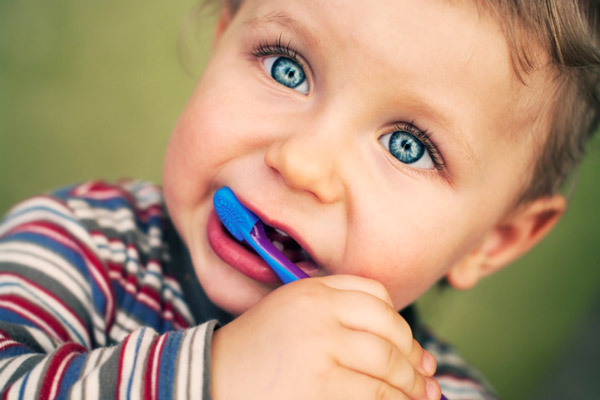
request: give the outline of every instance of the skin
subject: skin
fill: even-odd
[[[525,252],[550,230],[566,206],[560,196],[547,197],[516,208],[513,203],[528,180],[537,148],[543,139],[547,75],[542,70],[531,75],[526,87],[516,79],[505,40],[496,23],[467,2],[407,0],[383,1],[246,0],[234,16],[224,10],[219,21],[212,56],[170,139],[164,165],[164,192],[170,215],[190,251],[198,279],[213,303],[240,317],[215,333],[213,349],[213,393],[216,398],[293,398],[379,398],[439,398],[439,388],[432,378],[436,362],[413,341],[409,328],[395,311],[404,308],[445,275],[456,288],[467,288]],[[220,258],[208,242],[207,229],[214,191],[223,186],[231,187],[243,203],[268,223],[292,234],[314,258],[317,267],[306,269],[313,278],[284,286],[255,280]],[[394,132],[401,123],[410,123],[427,132],[444,167],[430,168],[399,162],[380,141],[381,136]],[[277,39],[297,50],[308,81],[308,94],[301,93],[274,80],[265,64],[266,57],[252,54],[260,43],[276,44]],[[358,350],[347,356],[349,346]]]

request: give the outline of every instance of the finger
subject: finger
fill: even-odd
[[[351,291],[357,291],[369,294],[383,301],[393,308],[393,303],[387,289],[378,281],[352,275],[332,275],[321,278],[318,278],[320,282],[332,288],[340,290]]]
[[[347,329],[368,332],[379,336],[395,345],[401,353],[403,353],[413,366],[421,373],[427,376],[433,376],[436,366],[434,357],[424,350],[412,336],[412,331],[409,325],[391,306],[379,299],[364,293],[356,292],[344,292],[332,299],[333,303],[340,302],[332,305],[339,308],[337,314],[340,324]]]
[[[389,294],[384,286],[378,281],[350,275],[335,275],[322,278],[319,278],[323,284],[331,288],[349,292],[341,302],[341,307],[346,310],[340,322],[347,328],[363,331],[368,331],[381,336],[395,344],[421,373],[427,376],[433,376],[436,368],[435,358],[429,353],[424,350],[416,340],[412,339],[412,331],[409,325],[397,312],[394,308]],[[370,300],[361,294],[373,296]],[[382,302],[374,301],[374,297]]]
[[[331,386],[327,388],[328,399],[353,400],[353,399],[360,400],[369,399],[376,400],[380,399],[393,400],[411,400],[408,396],[401,391],[386,382],[347,368],[338,368],[327,381]]]
[[[420,367],[420,372],[429,377],[433,376],[435,374],[437,367],[437,363],[435,357],[428,351],[421,347],[421,346],[417,341],[413,339],[414,341],[413,345],[413,349],[411,353],[408,357],[413,363],[414,366],[416,362]]]
[[[335,357],[339,364],[347,368],[383,381],[403,392],[411,399],[428,399],[427,385],[429,378],[424,377],[413,365],[392,343],[370,333],[354,331],[349,331],[340,339]]]
[[[342,292],[331,299],[331,307],[337,310],[337,314],[340,324],[348,329],[369,332],[378,335],[394,344],[403,354],[408,355],[413,351],[413,343],[412,330],[408,324],[397,312],[394,308],[379,298],[360,292]]]

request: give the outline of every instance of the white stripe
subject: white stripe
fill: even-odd
[[[92,351],[88,353],[84,367],[80,373],[80,376],[83,378],[90,374],[94,369],[97,361],[101,354],[101,350],[99,348],[98,350]]]
[[[55,253],[44,248],[39,245],[25,242],[8,242],[0,244],[0,261],[6,261],[24,264],[38,271],[47,273],[51,267],[54,278],[62,283],[73,281],[78,285],[69,286],[69,290],[83,303],[87,302],[91,295],[89,288],[89,284],[76,267]]]
[[[33,338],[38,345],[43,349],[46,354],[54,350],[58,347],[58,341],[53,341],[51,337],[44,332],[37,328],[26,326],[21,327],[26,330]]]
[[[6,245],[0,245],[0,262],[5,262],[26,265],[33,270],[45,275],[51,273],[53,278],[58,282],[72,295],[78,300],[92,318],[94,325],[100,330],[104,331],[106,323],[94,307],[91,297],[91,292],[89,284],[74,267],[73,265],[52,253],[34,245],[22,243],[6,243]]]
[[[157,292],[161,290],[161,281],[159,277],[160,276],[160,272],[151,271],[148,264],[146,267],[148,271],[149,272],[153,272],[155,273],[145,273],[140,281],[140,284],[144,286],[152,288],[153,290]]]
[[[0,235],[9,230],[15,226],[19,225],[22,217],[29,215],[28,212],[41,207],[49,209],[57,213],[65,215],[72,215],[71,209],[66,208],[64,204],[57,200],[48,196],[37,196],[25,200],[17,204],[7,212],[7,218],[0,227]],[[17,218],[14,214],[22,213],[22,215]],[[25,218],[26,220],[30,218]]]
[[[4,360],[6,365],[0,374],[0,388],[3,388],[2,384],[7,383],[9,378],[13,375],[16,370],[31,357],[35,356],[35,354],[26,354],[28,355],[23,355],[15,357],[10,358],[6,360]]]
[[[93,248],[93,243],[89,234],[85,229],[74,217],[70,210],[63,207],[58,208],[43,204],[35,204],[34,207],[45,206],[51,208],[55,208],[61,215],[56,214],[47,210],[36,208],[19,215],[6,219],[0,227],[0,235],[16,226],[32,222],[46,221],[51,222],[65,229],[74,237],[83,242],[85,246],[91,249]],[[52,205],[57,205],[55,201]]]
[[[80,381],[85,388],[85,392],[82,398],[87,399],[91,399],[98,398],[100,391],[100,385],[102,384],[100,381],[100,369],[103,364],[112,356],[116,349],[114,346],[110,348],[105,348],[97,351],[101,354],[100,355],[98,365],[90,371],[87,374],[84,380]]]
[[[118,379],[120,382],[120,387],[117,387],[117,394],[118,398],[123,399],[128,399],[127,393],[128,389],[129,376],[131,375],[134,365],[135,358],[134,356],[138,338],[140,336],[141,330],[133,333],[129,336],[127,341],[124,345],[121,351],[125,355],[120,359],[122,360],[120,377]]]
[[[116,314],[115,320],[119,325],[128,330],[132,332],[140,328],[141,326],[140,322],[133,318],[130,313],[119,308]]]
[[[74,215],[79,219],[84,220],[92,220],[98,224],[102,228],[115,230],[120,233],[137,230],[135,223],[135,216],[131,210],[125,207],[120,207],[114,210],[100,207],[95,207],[84,201],[79,199],[69,199],[68,204],[73,210]]]
[[[106,315],[107,320],[114,306],[108,282],[106,282],[104,278],[93,264],[79,247],[74,243],[70,239],[56,233],[51,230],[40,227],[33,227],[29,230],[39,232],[47,236],[52,238],[52,239],[69,247],[80,254],[87,266],[87,270],[91,273],[106,298],[106,306],[107,310]],[[88,236],[87,239],[91,239]],[[94,248],[88,248],[92,250]]]
[[[142,303],[146,305],[150,308],[157,312],[160,312],[160,303],[153,298],[148,295],[144,293],[141,293],[136,296],[137,300]]]
[[[177,361],[174,386],[175,398],[180,399],[187,398],[188,378],[198,379],[198,377],[191,375],[189,368],[193,341],[192,340],[195,331],[190,329],[183,332],[184,338],[181,342]]]
[[[160,355],[164,342],[166,341],[167,335],[162,335],[159,340],[154,351],[153,362],[151,368],[152,368],[151,383],[151,392],[153,396],[157,390],[157,383],[158,385],[157,378],[158,370],[160,363]]]
[[[148,348],[151,346],[152,340],[158,335],[151,328],[147,328],[141,332],[143,332],[142,342],[136,353],[135,351],[137,344],[132,348],[131,354],[125,354],[125,356],[135,360],[135,364],[133,367],[133,378],[131,388],[132,398],[136,398],[139,394],[143,393],[142,387],[144,380],[143,372],[145,372],[144,364],[145,360],[145,356],[148,352]]]
[[[207,333],[208,323],[205,323],[195,328],[191,328],[198,330],[190,347],[189,353],[190,355],[190,362],[189,366],[190,370],[189,376],[191,377],[189,398],[194,399],[199,399],[203,398],[202,388],[203,390],[203,379],[199,378],[204,376],[204,353],[208,350],[204,348],[205,338]]]
[[[44,358],[43,362],[38,364],[30,371],[26,386],[23,395],[23,399],[34,399],[39,386],[39,382],[40,382],[42,378],[42,374],[45,370],[48,363],[50,362],[51,358],[50,356]],[[25,375],[18,380],[22,382],[17,386],[21,386],[24,379],[26,375]],[[11,392],[12,395],[12,389]]]
[[[84,187],[81,185],[75,189],[74,194],[81,196],[85,196],[87,198],[100,200],[104,200],[113,198],[117,197],[122,199],[122,194],[119,190],[106,188],[98,189],[94,189],[94,191],[89,191],[88,187]]]
[[[120,342],[124,340],[134,329],[130,330],[128,329],[124,329],[120,324],[116,322],[111,328],[109,332],[109,335],[110,339],[116,342]],[[138,325],[135,326],[136,329],[140,327],[139,323]]]

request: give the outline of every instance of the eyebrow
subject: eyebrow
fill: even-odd
[[[287,13],[280,11],[273,11],[269,13],[261,16],[256,16],[244,21],[244,24],[253,29],[259,29],[266,25],[276,25],[283,29],[290,29],[300,34],[307,42],[308,46],[321,47],[320,42],[305,25],[299,22]]]
[[[420,97],[412,98],[411,102],[417,106],[414,108],[441,127],[442,126],[444,131],[448,132],[452,139],[462,150],[465,155],[474,162],[478,164],[478,159],[463,132],[455,123],[453,119],[432,107]]]

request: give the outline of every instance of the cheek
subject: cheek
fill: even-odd
[[[224,116],[230,114],[228,108],[221,106],[227,102],[217,102],[215,98],[200,92],[192,98],[181,115],[169,141],[164,161],[163,182],[166,196],[177,198],[181,202],[194,202],[202,199],[209,189],[219,166],[232,157],[231,153],[230,125]]]
[[[386,286],[395,304],[399,309],[411,303],[430,287],[438,282],[456,262],[468,252],[473,239],[475,224],[471,224],[463,218],[464,208],[447,196],[444,202],[430,200],[442,197],[439,192],[426,194],[412,191],[412,196],[395,195],[388,204],[380,198],[378,205],[370,214],[364,213],[355,217],[348,248],[353,249],[347,256],[352,273],[380,281]],[[368,207],[364,205],[359,210],[364,211]],[[410,191],[405,185],[404,192]]]

